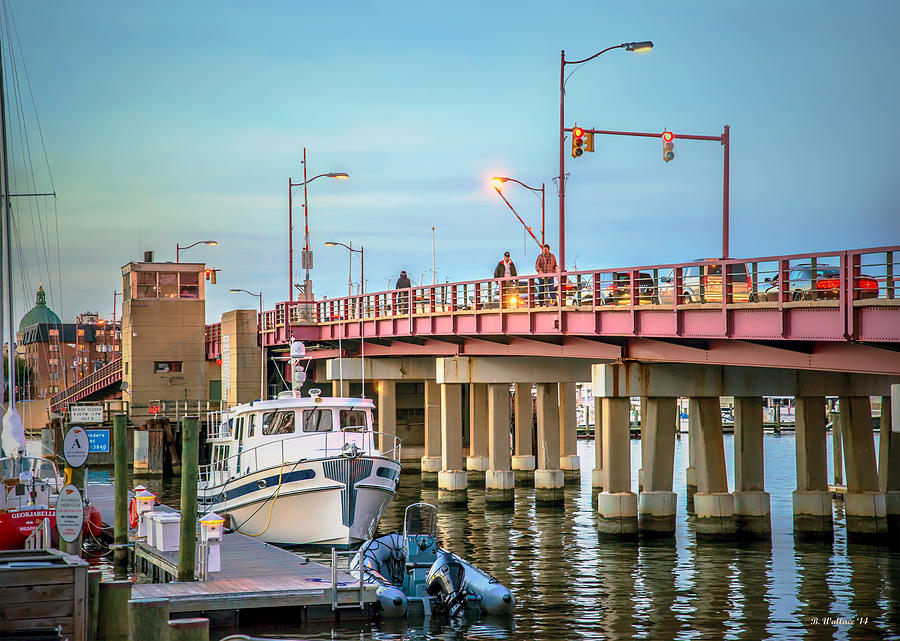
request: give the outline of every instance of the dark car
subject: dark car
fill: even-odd
[[[788,278],[788,289],[790,293],[790,300],[796,301],[819,300],[836,300],[840,298],[840,268],[836,266],[817,264],[814,269],[810,262],[791,266]],[[877,281],[869,276],[861,275],[855,278],[855,287],[858,299],[878,298],[879,288]],[[766,288],[761,296],[763,300],[772,301],[778,301],[779,285],[777,278],[765,278]]]
[[[629,272],[614,272],[611,284],[607,285],[603,294],[603,302],[607,305],[630,305],[630,277]],[[635,278],[637,293],[636,304],[659,304],[658,292],[651,274],[646,272],[638,272]]]

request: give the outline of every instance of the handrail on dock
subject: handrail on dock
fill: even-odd
[[[359,600],[358,607],[356,603],[343,605],[339,603],[338,598],[339,585],[338,576],[338,558],[345,557],[351,558],[359,552],[356,550],[338,550],[332,547],[331,554],[331,600],[332,610],[352,608],[357,608],[362,609],[364,606],[363,589],[364,585],[363,579],[364,575],[363,568],[363,564],[359,563],[357,567],[358,575],[358,582],[356,588],[359,592]],[[346,570],[349,574],[351,569],[348,562],[348,567]]]

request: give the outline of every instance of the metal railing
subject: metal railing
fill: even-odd
[[[332,610],[352,608],[362,609],[364,605],[364,573],[362,563],[357,564],[357,568],[351,568],[351,561],[360,553],[356,550],[338,550],[332,547],[331,552],[331,602]],[[342,570],[351,576],[354,569],[358,575],[350,585],[339,580],[338,560],[344,557],[348,559],[346,566]],[[358,590],[359,602],[355,603],[341,604],[339,600],[339,590]]]
[[[287,457],[285,453],[285,444],[293,445],[301,443],[300,439],[320,439],[323,443],[316,443],[316,458],[329,458],[340,455],[352,457],[361,456],[378,456],[400,462],[402,440],[393,434],[365,430],[360,432],[357,428],[347,428],[339,431],[325,432],[311,432],[271,441],[226,457],[219,458],[206,465],[200,466],[198,470],[198,481],[208,487],[213,487],[223,484],[233,477],[249,470],[253,471],[261,469],[259,459],[275,461],[275,463],[266,462],[265,466],[269,466],[297,462],[293,456]]]
[[[74,384],[51,397],[50,406],[53,411],[57,411],[97,390],[100,383],[109,384],[121,380],[123,359],[119,357]]]
[[[46,516],[34,531],[26,538],[25,545],[25,550],[37,550],[48,549],[52,548],[50,519]]]

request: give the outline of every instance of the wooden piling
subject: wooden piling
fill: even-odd
[[[127,505],[128,501],[127,492],[128,481],[127,454],[127,417],[123,414],[114,415],[114,465],[115,487],[114,528],[114,542],[116,546],[124,546],[128,543],[127,520]],[[124,577],[127,571],[127,550],[123,547],[115,547],[114,552],[114,569],[117,577]]]
[[[96,570],[89,570],[87,575],[88,579],[88,637],[89,641],[98,641],[99,637],[98,633],[99,627],[99,611],[100,585],[102,577],[102,571],[98,569]]]
[[[132,582],[127,580],[101,582],[99,586],[98,623],[98,638],[108,641],[128,641],[128,603],[131,596]]]
[[[189,619],[168,620],[169,635],[168,637],[169,641],[209,641],[209,618],[189,618]]]
[[[168,636],[168,627],[169,611],[168,600],[163,598],[141,598],[129,600],[128,605],[128,641],[164,641]]]
[[[182,453],[181,502],[180,506],[181,520],[178,575],[178,582],[184,582],[193,581],[196,555],[197,497],[199,441],[199,424],[198,417],[185,417],[182,426]]]

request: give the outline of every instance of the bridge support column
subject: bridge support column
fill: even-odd
[[[433,487],[437,485],[437,476],[442,467],[441,446],[441,417],[440,386],[433,380],[425,379],[424,384],[425,388],[424,397],[425,410],[424,423],[425,436],[424,443],[424,454],[421,459],[421,474],[422,486]]]
[[[697,490],[696,456],[697,442],[699,438],[699,416],[692,403],[688,399],[688,465],[685,472],[686,482],[686,509],[689,514],[694,514],[694,496]]]
[[[347,379],[342,380],[338,379],[336,380],[332,380],[332,397],[350,397],[350,381]]]
[[[471,383],[469,387],[469,454],[466,460],[466,467],[468,474],[468,483],[474,486],[483,487],[485,479],[485,472],[488,468],[489,458],[488,432],[489,426],[487,391],[487,384],[481,383]]]
[[[577,427],[576,396],[577,392],[575,383],[559,383],[560,443],[561,447],[560,468],[564,471],[565,484],[580,485],[580,459],[577,453]]]
[[[462,443],[462,388],[460,384],[441,384],[441,440],[442,468],[438,475],[438,502],[449,504],[465,504],[467,500],[466,485],[466,472],[463,468]]]
[[[536,403],[537,419],[538,453],[537,468],[534,475],[535,487],[535,499],[537,504],[562,504],[564,497],[564,473],[559,467],[560,458],[558,384],[554,383],[538,383]]]
[[[880,488],[885,494],[886,517],[891,540],[896,544],[900,543],[900,384],[891,386],[891,396],[882,396],[880,436],[879,445],[879,465],[878,465]]]
[[[764,455],[762,397],[734,397],[734,455],[735,477],[734,506],[736,527],[739,534],[752,538],[771,538],[770,495],[764,491]]]
[[[491,384],[487,386],[489,422],[489,468],[485,474],[485,484],[486,488],[485,499],[487,503],[502,505],[510,505],[514,503],[515,473],[511,470],[510,439],[509,384]]]
[[[536,462],[533,453],[533,424],[534,416],[531,390],[533,386],[529,383],[516,383],[515,388],[514,404],[515,424],[515,453],[512,458],[511,465],[514,472],[516,485],[523,486],[532,485],[534,478],[534,473]]]
[[[638,535],[637,497],[631,490],[630,433],[630,397],[603,397],[602,402],[602,416],[603,492],[597,495],[598,528],[599,534],[619,538],[632,538]]]
[[[827,449],[825,423],[825,397],[796,397],[795,403],[796,466],[797,490],[792,494],[793,510],[793,528],[795,537],[799,539],[831,539],[833,535],[832,499],[827,482]]]
[[[378,398],[377,408],[378,414],[378,431],[385,435],[392,435],[396,436],[397,432],[396,419],[396,382],[393,380],[380,380],[376,382],[376,387]],[[390,447],[394,444],[386,442],[390,440],[385,436],[380,436],[380,448]]]
[[[644,397],[642,401],[642,468],[644,472],[644,488],[640,491],[638,507],[640,534],[644,536],[674,537],[675,533],[676,495],[673,491],[676,404],[676,398]]]
[[[592,487],[596,490],[602,491],[603,487],[603,449],[602,445],[603,441],[602,434],[602,397],[595,396],[593,399],[594,407],[594,440],[595,464],[592,470]]]
[[[690,419],[698,422],[698,436],[695,450],[696,462],[697,492],[694,496],[695,520],[697,536],[701,538],[731,538],[735,534],[734,497],[728,491],[721,417],[720,399],[717,395],[710,397],[695,397],[690,399]]]
[[[874,447],[874,440],[870,406],[868,397],[846,396],[840,398],[841,432],[844,448],[847,483],[847,491],[844,497],[848,538],[860,541],[880,542],[887,534],[887,524],[885,494],[879,490]]]

